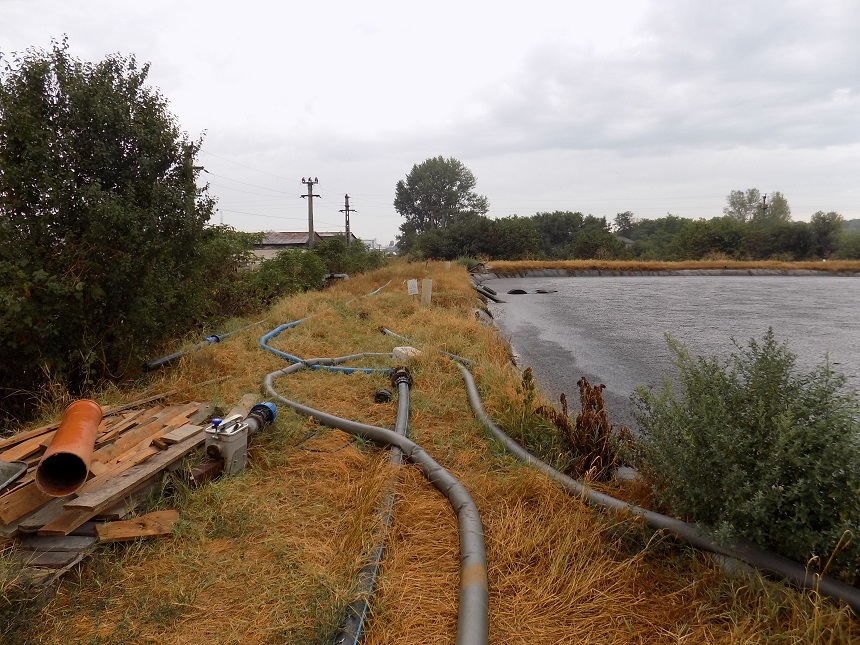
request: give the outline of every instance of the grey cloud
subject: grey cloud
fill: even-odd
[[[630,154],[647,154],[681,148],[721,148],[741,146],[804,149],[860,142],[860,87],[856,62],[860,60],[860,17],[850,2],[691,3],[677,0],[660,4],[644,23],[639,39],[624,51],[602,56],[579,47],[544,46],[534,51],[504,86],[485,88],[477,99],[482,115],[420,136],[445,148],[466,142],[471,156],[545,149],[611,149]]]

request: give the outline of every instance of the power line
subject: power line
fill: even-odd
[[[204,154],[220,159],[241,167],[257,172],[275,177],[281,179],[292,181],[291,179],[265,171],[254,168],[234,161],[228,158],[221,156],[215,154],[201,149]]]
[[[220,208],[217,210],[232,213],[241,214],[258,217],[276,219],[299,220],[303,220],[303,218],[281,216],[269,215],[264,215],[259,213],[255,213],[244,211],[229,209]]]
[[[287,191],[278,190],[241,181],[217,174],[207,170],[204,170],[205,173],[237,183],[261,189],[279,193],[288,194],[294,194]]]
[[[268,195],[261,193],[239,189],[214,183],[211,183],[210,186],[211,186],[243,193],[272,198],[276,196],[273,195]],[[289,194],[288,192],[284,194]]]

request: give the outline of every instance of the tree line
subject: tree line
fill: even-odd
[[[487,198],[475,193],[476,177],[458,160],[439,156],[414,166],[406,178],[396,184],[394,208],[405,218],[398,241],[399,251],[415,256],[447,259],[482,256],[491,259],[627,259],[671,261],[721,259],[732,260],[769,260],[860,259],[860,220],[845,221],[839,213],[818,211],[809,222],[792,221],[788,200],[779,191],[764,196],[756,188],[730,191],[722,217],[691,219],[670,214],[657,219],[638,219],[631,211],[619,212],[611,224],[604,218],[573,211],[539,212],[530,216],[488,217],[489,205]]]

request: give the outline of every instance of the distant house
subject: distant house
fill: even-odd
[[[319,237],[325,240],[333,238],[339,238],[345,240],[345,233],[340,231],[335,231],[333,232],[318,232]],[[361,240],[355,236],[351,231],[349,244],[361,243]]]
[[[260,259],[270,259],[276,256],[278,252],[289,249],[306,249],[308,240],[308,231],[292,232],[278,232],[270,231],[264,233],[264,237],[261,243],[255,245],[253,251],[255,256]],[[314,243],[323,242],[323,237],[315,232],[314,235]]]

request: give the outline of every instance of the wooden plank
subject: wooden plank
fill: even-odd
[[[95,537],[95,529],[97,522],[92,521],[88,521],[83,524],[77,528],[73,530],[68,533],[69,536],[86,536]]]
[[[193,434],[202,430],[202,426],[189,423],[175,429],[161,436],[161,440],[165,443],[172,444],[178,443],[186,439]]]
[[[236,414],[240,414],[244,417],[248,415],[251,408],[256,404],[259,394],[249,393],[243,396],[238,404],[231,409],[225,417],[226,418]]]
[[[0,453],[0,461],[15,461],[22,460],[33,455],[42,449],[45,445],[46,440],[49,444],[55,435],[55,431],[50,431],[31,438],[1,452]]]
[[[155,420],[157,413],[164,409],[162,406],[156,406],[145,410],[141,410],[131,414],[128,418],[120,421],[115,425],[111,427],[101,436],[97,438],[96,447],[100,447],[113,440],[117,436],[123,432],[137,425],[144,425],[149,422]]]
[[[137,451],[132,455],[128,455],[123,461],[117,460],[104,465],[108,468],[103,473],[89,480],[76,491],[78,497],[92,491],[97,490],[108,482],[113,478],[160,452],[156,449],[152,448],[145,448],[147,449]]]
[[[93,461],[104,463],[113,459],[120,454],[127,450],[132,446],[157,433],[163,428],[166,421],[170,418],[176,416],[176,411],[169,407],[158,414],[155,420],[128,431],[112,443],[106,445],[96,451],[93,455]]]
[[[39,490],[36,486],[34,481],[25,486],[0,498],[0,522],[7,524],[36,509],[49,501],[53,498]]]
[[[106,521],[115,521],[127,519],[137,507],[144,503],[152,492],[155,482],[141,488],[112,506],[98,513],[94,518],[101,522]]]
[[[198,403],[198,411],[188,416],[190,424],[200,425],[207,421],[208,421],[212,407],[210,403]]]
[[[36,531],[53,520],[64,512],[63,504],[74,499],[72,495],[54,499],[45,504],[33,512],[26,515],[18,520],[18,530],[23,533],[31,533]]]
[[[170,424],[186,425],[189,415],[197,411],[200,405],[199,403],[190,403],[185,405],[167,408],[159,415],[157,420],[135,429],[127,432],[111,444],[99,449],[93,456],[93,461],[104,462],[116,458],[120,455],[129,451],[138,444],[142,444],[141,449],[147,446],[151,440],[173,430],[175,426]]]
[[[159,436],[157,432],[153,437],[148,437],[141,442],[133,446],[121,454],[117,455],[109,462],[106,465],[112,470],[118,465],[132,461],[139,463],[153,455],[158,453],[159,449],[151,445],[152,441]]]
[[[92,536],[29,536],[18,541],[18,548],[24,551],[34,551],[43,552],[47,551],[60,552],[83,552],[92,548],[96,542],[96,537]]]
[[[202,444],[205,439],[202,431],[175,445],[151,457],[146,461],[113,478],[107,483],[98,489],[82,495],[65,506],[66,510],[81,509],[97,509],[102,510],[128,494],[139,484],[181,458]]]
[[[23,564],[28,567],[34,567],[54,569],[66,568],[72,566],[83,559],[84,554],[80,552],[58,551],[39,552],[25,551],[13,552],[13,557]]]
[[[9,447],[56,429],[59,425],[59,423],[54,423],[42,426],[29,431],[22,432],[12,436],[0,440],[0,449],[5,449]]]
[[[42,527],[38,532],[39,535],[67,535],[88,521],[98,513],[87,510],[74,510],[72,511],[66,511],[51,522]]]
[[[108,523],[96,527],[96,534],[100,543],[128,541],[144,537],[153,537],[170,535],[179,516],[177,510],[167,510],[154,512],[129,520]]]

